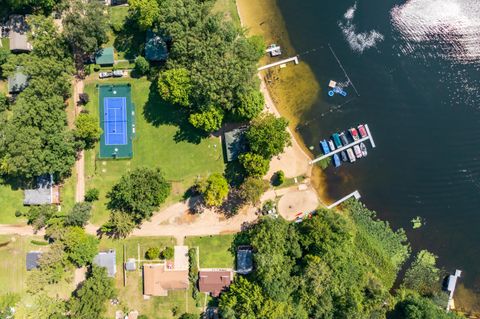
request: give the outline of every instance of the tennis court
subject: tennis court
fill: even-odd
[[[131,158],[133,155],[132,142],[135,130],[134,117],[134,109],[131,100],[131,88],[129,84],[114,84],[110,85],[98,85],[99,95],[99,107],[101,126],[103,132],[100,145],[100,158]]]

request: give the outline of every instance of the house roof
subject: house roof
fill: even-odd
[[[246,274],[250,273],[253,269],[253,258],[252,249],[250,248],[239,248],[237,252],[237,272],[241,274]]]
[[[44,175],[37,178],[37,183],[36,188],[32,189],[28,189],[24,190],[24,205],[36,205],[55,204],[59,204],[59,192],[58,187],[55,186],[53,182],[53,175]]]
[[[100,267],[103,267],[107,269],[108,276],[110,277],[114,277],[116,273],[116,254],[115,250],[111,250],[104,252],[100,252],[94,257],[93,262],[95,264]]]
[[[26,256],[26,267],[27,271],[29,271],[37,268],[39,260],[42,254],[42,252],[38,251],[30,251],[32,252],[28,252]]]
[[[101,49],[96,53],[95,58],[96,64],[101,65],[113,65],[114,63],[114,48],[112,47],[109,47]]]
[[[239,128],[228,132],[224,132],[224,140],[225,144],[227,161],[230,162],[237,159],[240,154],[246,150],[245,128]]]
[[[166,60],[168,56],[168,51],[167,46],[165,42],[160,35],[157,34],[150,30],[147,30],[146,34],[145,53],[145,59],[152,61],[159,61]]]
[[[167,296],[169,290],[183,290],[188,289],[189,283],[188,274],[188,270],[172,270],[166,269],[165,264],[143,264],[143,271],[144,294],[154,296]]]
[[[11,93],[18,93],[22,91],[27,87],[28,83],[28,76],[23,73],[22,73],[20,68],[17,68],[17,71],[12,75],[8,77],[8,92]]]
[[[232,271],[199,271],[199,290],[202,292],[209,292],[215,297],[219,296],[219,295],[223,289],[229,287],[231,283],[232,279]]]
[[[10,23],[9,42],[10,50],[13,52],[30,52],[32,49],[32,45],[29,43],[27,38],[28,26],[25,20],[25,17],[20,15],[12,15],[10,18]]]

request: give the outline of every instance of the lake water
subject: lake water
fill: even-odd
[[[298,130],[307,146],[315,146],[314,154],[319,154],[318,142],[332,133],[363,123],[368,123],[377,146],[373,151],[368,144],[369,156],[352,164],[345,164],[339,169],[326,169],[328,197],[337,198],[359,189],[364,203],[397,228],[404,227],[415,250],[426,248],[438,255],[440,265],[450,272],[458,268],[464,270],[463,284],[471,288],[480,289],[480,127],[480,0],[417,0],[403,1],[381,0],[359,1],[278,0],[292,43],[301,59],[311,66],[322,89],[319,97],[309,111],[303,114]],[[329,80],[334,80],[345,86],[348,97],[327,96]],[[427,223],[419,229],[413,231],[411,219],[420,215]],[[329,43],[354,85],[350,84],[329,48]]]

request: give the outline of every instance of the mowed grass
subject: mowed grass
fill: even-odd
[[[231,21],[235,23],[235,25],[239,26],[241,25],[240,20],[237,9],[235,0],[217,0],[213,8],[213,12],[218,13],[222,13],[224,17],[227,21]]]
[[[23,202],[23,191],[10,183],[5,183],[0,177],[0,224],[18,224],[26,222],[24,219],[15,217],[15,213],[17,210],[24,211]]]
[[[233,268],[235,259],[234,255],[230,251],[234,235],[213,235],[209,236],[187,237],[184,244],[193,247],[199,247],[200,268]]]
[[[90,112],[98,117],[99,106],[98,99],[97,83],[130,83],[132,87],[132,99],[135,109],[136,136],[133,141],[134,154],[132,159],[124,160],[97,160],[98,146],[93,150],[87,151],[85,160],[86,186],[87,190],[94,187],[100,189],[100,200],[94,203],[93,214],[91,222],[95,224],[102,224],[108,219],[107,200],[106,195],[122,175],[137,167],[160,167],[167,178],[172,184],[172,192],[165,205],[181,200],[186,190],[193,185],[197,177],[206,176],[212,173],[222,173],[225,167],[220,138],[216,137],[200,137],[199,132],[194,131],[186,121],[185,115],[176,107],[164,104],[156,91],[156,86],[145,78],[135,79],[128,78],[97,81],[95,73],[86,84],[85,91],[90,95],[90,101],[86,107]]]
[[[148,300],[144,300],[143,295],[143,283],[141,267],[137,263],[137,270],[126,273],[127,278],[125,287],[123,280],[123,259],[133,258],[137,259],[140,254],[140,259],[144,259],[145,251],[151,247],[157,247],[161,250],[167,246],[174,246],[176,242],[174,238],[170,237],[132,237],[122,240],[102,239],[100,242],[100,250],[116,249],[117,262],[117,273],[115,279],[120,305],[115,306],[109,304],[107,313],[108,317],[114,317],[115,311],[125,309],[138,310],[140,314],[144,314],[153,319],[166,319],[175,318],[172,313],[173,308],[178,309],[178,313],[188,312],[200,314],[201,308],[196,308],[195,301],[192,297],[191,287],[186,291],[170,291],[167,297],[152,297]],[[126,253],[124,257],[124,244]]]

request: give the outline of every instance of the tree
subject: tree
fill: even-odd
[[[117,238],[124,238],[129,235],[135,226],[135,222],[133,221],[132,217],[129,213],[118,211],[113,211],[110,216],[109,221],[101,227],[102,232],[109,234]]]
[[[91,211],[92,207],[91,203],[87,202],[81,202],[75,204],[72,209],[66,217],[65,220],[65,224],[68,226],[75,226],[82,227],[86,225],[91,216]]]
[[[114,185],[112,189],[107,195],[109,199],[108,208],[112,210],[128,213],[134,221],[138,224],[144,219],[150,217],[155,209],[157,209],[159,205],[163,203],[170,193],[171,185],[166,180],[161,170],[157,168],[156,169],[144,168],[137,168],[122,177],[118,183]]]
[[[161,72],[158,79],[158,87],[159,93],[162,98],[169,103],[186,107],[190,106],[190,97],[192,93],[193,86],[190,78],[189,71],[185,68],[179,68],[175,69],[172,69]]]
[[[281,169],[274,174],[272,183],[274,186],[278,186],[282,185],[285,181],[285,174]]]
[[[40,293],[34,297],[33,305],[27,309],[27,314],[26,318],[44,319],[66,319],[66,303],[64,300],[55,298],[49,296],[45,293]]]
[[[174,256],[174,251],[173,247],[167,246],[162,252],[161,254],[163,258],[167,260],[171,260]]]
[[[15,309],[14,308],[17,303],[21,300],[21,297],[17,294],[11,293],[7,293],[3,295],[0,295],[0,318],[6,318],[4,319],[14,318]]]
[[[159,258],[160,252],[159,248],[157,247],[151,247],[148,249],[147,250],[145,254],[145,257],[150,260],[157,259]]]
[[[71,313],[71,317],[80,319],[101,318],[105,311],[105,302],[115,296],[116,292],[113,279],[108,277],[106,269],[102,267],[98,267],[94,265],[91,269],[86,280],[80,288],[75,291],[69,303],[69,309]]]
[[[42,15],[32,15],[27,17],[27,22],[30,28],[28,35],[29,40],[33,46],[32,53],[35,55],[41,57],[53,57],[62,60],[69,58],[68,51],[68,46],[54,22],[52,17],[46,17]]]
[[[459,319],[464,317],[453,312],[446,313],[444,309],[441,308],[436,305],[430,300],[426,298],[417,295],[413,293],[409,293],[400,300],[395,306],[395,308],[391,315],[391,318],[400,319]]]
[[[8,99],[4,93],[0,93],[0,113],[8,109]]]
[[[432,296],[435,292],[440,290],[440,279],[439,270],[436,266],[436,262],[437,256],[425,250],[421,250],[418,254],[408,270],[406,271],[403,283],[406,288],[413,290],[424,296]]]
[[[7,47],[3,46],[1,47],[0,48],[0,75],[3,76],[3,70],[2,65],[7,62],[8,59],[10,54],[10,50]]]
[[[159,3],[157,1],[145,0],[128,0],[129,8],[129,12],[137,23],[140,29],[144,31],[152,27],[154,23],[158,18],[160,13]]]
[[[38,206],[31,206],[26,214],[28,224],[33,226],[34,230],[37,231],[46,226],[47,226],[51,218],[55,216],[57,210],[55,206],[51,205],[42,205]]]
[[[265,100],[263,94],[257,89],[250,88],[248,91],[239,93],[239,103],[238,107],[234,109],[236,115],[243,119],[249,120],[253,119],[260,114],[263,109],[265,104]]]
[[[68,227],[62,241],[65,246],[65,251],[67,255],[69,260],[77,266],[81,267],[91,262],[96,254],[98,253],[98,240],[93,236],[85,233],[84,229],[74,226],[76,227]]]
[[[239,160],[246,172],[248,176],[257,178],[261,178],[268,172],[269,168],[269,160],[261,156],[254,153],[244,153],[239,156]]]
[[[265,159],[269,159],[283,152],[285,147],[291,145],[290,136],[286,130],[288,126],[288,122],[283,118],[277,118],[272,114],[264,114],[253,120],[252,124],[246,133],[246,136],[252,153],[262,155]]]
[[[178,318],[181,319],[199,319],[199,316],[194,314],[188,313],[184,313]]]
[[[85,201],[90,202],[97,201],[99,198],[99,190],[96,188],[92,188],[88,190],[87,191],[85,194]]]
[[[83,104],[81,105],[86,105],[89,101],[90,100],[89,97],[88,93],[80,93],[79,96],[79,103]]]
[[[74,131],[74,135],[76,139],[82,141],[87,149],[93,148],[96,142],[99,141],[102,131],[99,126],[98,119],[89,113],[85,113],[81,112],[76,118],[75,123],[76,128]]]
[[[194,113],[189,116],[189,121],[194,127],[202,130],[206,132],[212,132],[220,129],[223,120],[224,114],[220,109],[212,106],[209,106],[206,110],[199,113]]]
[[[255,178],[249,177],[243,183],[240,187],[240,195],[244,201],[253,205],[259,205],[260,199],[263,194],[268,188],[268,182],[264,180]]]
[[[228,183],[224,176],[220,174],[216,173],[211,175],[207,178],[202,180],[197,183],[197,188],[203,195],[206,204],[210,206],[220,206],[227,197],[229,192],[229,188]]]
[[[142,56],[138,56],[135,60],[135,64],[134,71],[139,75],[146,75],[148,72],[150,68],[149,62]]]

